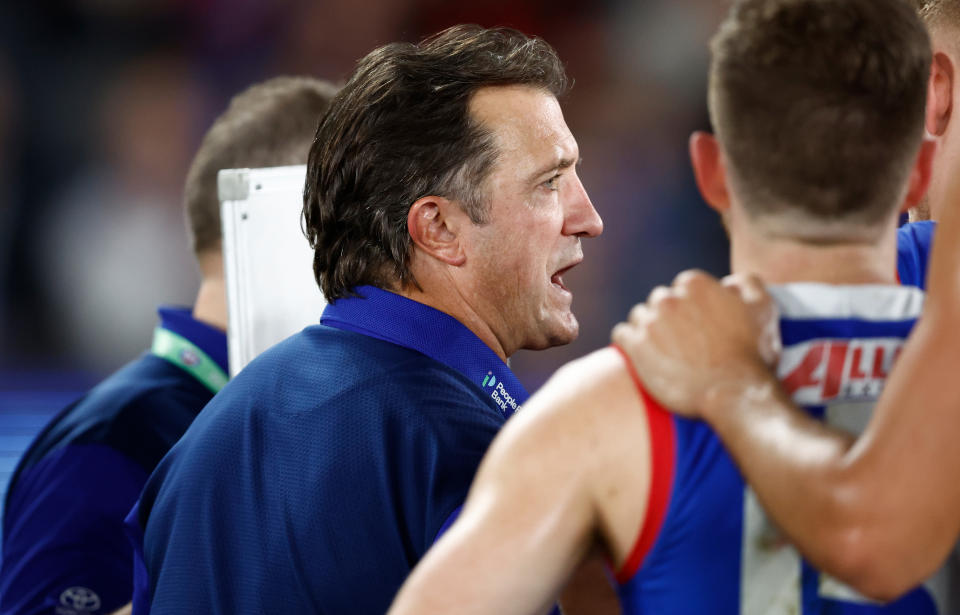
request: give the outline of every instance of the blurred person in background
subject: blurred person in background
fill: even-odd
[[[55,200],[44,232],[34,244],[34,259],[39,265],[58,337],[74,359],[93,373],[106,374],[136,354],[149,340],[153,308],[162,301],[187,305],[197,290],[196,270],[183,229],[180,187],[190,162],[193,122],[200,96],[196,80],[190,77],[182,58],[163,53],[136,59],[115,74],[102,93],[102,103],[97,120],[98,152],[92,164],[79,173]]]
[[[522,347],[537,350],[571,342],[580,330],[563,276],[583,259],[581,240],[601,234],[602,222],[577,175],[578,145],[565,123],[557,98],[567,90],[567,77],[557,55],[547,43],[510,29],[460,25],[415,44],[393,43],[365,55],[321,122],[308,162],[304,207],[306,229],[314,249],[314,274],[329,303],[318,326],[309,327],[259,356],[219,393],[150,477],[134,513],[143,528],[143,575],[136,575],[135,614],[275,612],[383,613],[408,572],[457,515],[480,459],[503,422],[523,404],[528,394],[505,361]]]
[[[332,85],[315,79],[283,77],[261,83],[236,96],[206,134],[188,172],[182,194],[194,256],[201,272],[201,285],[192,309],[162,307],[151,350],[108,378],[53,419],[33,443],[20,461],[9,487],[3,521],[2,562],[0,566],[0,614],[107,613],[130,601],[133,584],[132,551],[122,523],[152,470],[203,407],[227,381],[226,306],[222,259],[217,174],[223,168],[264,167],[304,163],[318,122],[336,91]],[[148,256],[143,246],[132,246],[125,256],[138,265]],[[152,157],[149,140],[137,149],[149,161]],[[121,308],[102,307],[109,319]]]

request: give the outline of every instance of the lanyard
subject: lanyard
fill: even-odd
[[[157,327],[154,332],[153,344],[151,350],[157,356],[165,359],[184,370],[190,374],[214,393],[218,392],[228,382],[228,377],[218,364],[197,346],[185,338],[162,327]]]

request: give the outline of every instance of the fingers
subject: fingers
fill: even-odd
[[[641,303],[634,306],[631,310],[628,316],[628,321],[630,324],[639,325],[645,323],[649,318],[649,309],[645,303]]]
[[[727,288],[736,293],[748,308],[751,317],[756,328],[759,332],[757,349],[763,362],[769,366],[775,364],[779,358],[782,347],[779,329],[779,316],[777,307],[772,297],[759,277],[751,274],[733,274],[723,279],[721,283]]]
[[[641,344],[644,337],[644,330],[631,321],[631,323],[621,322],[616,325],[611,332],[611,342],[627,352],[632,348],[634,344]]]
[[[647,298],[647,305],[652,308],[662,305],[666,301],[668,301],[674,295],[674,291],[672,288],[664,286],[656,286]]]
[[[725,277],[721,282],[722,286],[732,289],[736,291],[746,304],[764,303],[772,300],[766,289],[765,285],[759,277],[753,274],[732,274]]]
[[[719,282],[713,276],[701,270],[691,269],[680,273],[675,277],[673,286],[679,290],[690,293],[697,294],[701,292],[707,291],[716,286]]]
[[[734,274],[724,278],[720,283],[726,288],[736,293],[739,298],[747,307],[755,323],[760,327],[766,327],[770,321],[778,318],[776,305],[761,279],[753,274]]]

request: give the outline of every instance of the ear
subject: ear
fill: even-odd
[[[726,173],[719,143],[712,134],[698,131],[691,135],[689,143],[690,156],[697,185],[705,201],[719,213],[723,213],[729,209],[730,203]]]
[[[952,61],[948,55],[942,52],[936,52],[933,57],[929,79],[925,126],[928,133],[933,136],[942,136],[945,132],[952,113],[952,97],[954,85],[954,67]]]
[[[460,230],[469,219],[457,204],[443,197],[435,196],[426,196],[415,201],[408,212],[407,223],[408,231],[415,245],[428,255],[448,265],[459,266],[465,262],[466,258],[460,239]]]
[[[937,143],[932,139],[926,137],[923,141],[910,175],[909,180],[907,194],[901,208],[901,213],[918,205],[926,193],[930,183],[933,160],[936,153]]]

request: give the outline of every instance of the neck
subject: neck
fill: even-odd
[[[226,298],[226,292],[223,268],[223,258],[219,243],[215,248],[206,250],[197,254],[197,260],[201,275],[201,283],[193,309],[193,317],[198,320],[225,332],[228,324]]]
[[[432,307],[453,317],[466,327],[496,353],[498,357],[506,363],[508,358],[513,351],[506,349],[504,345],[497,337],[487,322],[478,315],[469,302],[459,291],[458,287],[450,281],[438,283],[429,276],[416,275],[420,286],[420,290],[413,286],[403,289],[391,289],[391,291],[407,298]]]
[[[225,332],[227,328],[227,314],[225,282],[222,277],[203,277],[192,312],[194,318]]]
[[[885,230],[882,239],[874,242],[818,244],[806,243],[791,239],[762,237],[756,234],[747,232],[731,238],[731,271],[738,273],[754,273],[769,284],[779,284],[793,282],[817,282],[829,284],[895,284],[897,255],[895,226]]]

